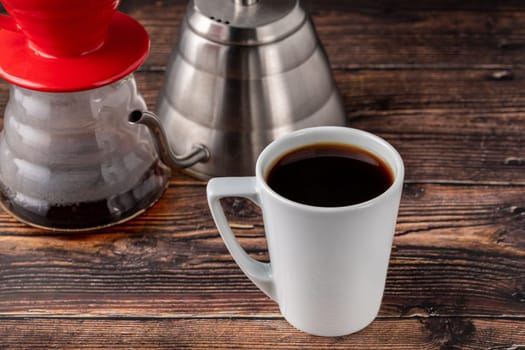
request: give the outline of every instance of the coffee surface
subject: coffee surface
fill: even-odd
[[[393,175],[391,170],[385,162],[377,156],[358,147],[344,144],[321,143],[307,146],[291,151],[280,158],[269,171],[266,179],[269,186],[280,195],[295,202],[318,207],[338,207],[352,205],[364,202],[374,198],[386,191],[393,184]]]

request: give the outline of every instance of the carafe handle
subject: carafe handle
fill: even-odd
[[[19,32],[20,30],[16,23],[13,19],[12,17],[6,15],[0,14],[0,28],[3,29],[15,32]]]

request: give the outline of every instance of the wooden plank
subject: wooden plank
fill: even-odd
[[[204,185],[192,187],[173,184],[160,202],[147,213],[126,224],[92,234],[76,235],[45,234],[17,223],[5,214],[0,215],[0,315],[42,316],[61,315],[93,317],[123,316],[174,317],[183,315],[205,317],[243,315],[273,317],[280,315],[277,306],[254,287],[233,262],[215,228],[207,208]],[[413,184],[405,186],[381,316],[445,315],[488,316],[509,315],[525,317],[525,187],[448,186],[425,184]],[[234,228],[242,243],[253,256],[264,261],[268,260],[259,209],[248,202],[235,199],[224,203]]]
[[[295,329],[282,319],[184,319],[104,320],[36,319],[24,319],[0,320],[0,334],[2,348],[45,349],[190,349],[316,349],[386,349],[479,349],[522,350],[525,346],[525,325],[523,320],[504,319],[500,320],[473,318],[378,319],[361,332],[348,336],[331,338],[310,336]]]
[[[306,1],[307,7],[312,15],[321,39],[335,68],[373,67],[378,68],[407,67],[420,69],[425,67],[464,68],[476,66],[505,67],[516,64],[523,64],[522,58],[525,52],[525,33],[522,28],[523,7],[516,1],[480,2],[434,1],[417,2],[406,0],[399,0],[386,3],[382,1]],[[186,10],[187,1],[162,1],[148,2],[136,0],[122,2],[121,9],[139,20],[147,29],[152,39],[152,48],[150,56],[143,69],[163,69],[176,42],[181,20]]]
[[[525,70],[519,69],[501,71],[478,69],[454,71],[440,69],[421,71],[403,70],[387,71],[363,69],[334,71],[335,78],[344,100],[350,119],[356,119],[367,116],[380,118],[385,115],[400,114],[405,119],[397,130],[401,132],[421,131],[426,127],[435,132],[444,132],[459,131],[492,132],[505,131],[504,125],[497,123],[500,119],[504,122],[508,121],[514,132],[518,132],[523,121],[522,114],[525,110],[525,99],[520,91],[525,81]],[[136,74],[139,87],[150,107],[154,108],[164,77],[164,72],[140,72]],[[399,119],[389,123],[381,122],[384,127],[398,127]],[[433,120],[420,119],[430,114],[438,114]],[[443,123],[443,118],[447,118],[447,122]],[[491,116],[485,116],[492,113],[497,115]]]
[[[525,122],[523,116],[525,112],[525,98],[521,92],[521,88],[525,82],[525,70],[518,69],[511,71],[464,70],[458,71],[438,70],[418,71],[406,70],[386,71],[366,70],[351,70],[335,71],[335,78],[344,100],[348,116],[350,122],[358,125],[362,119],[381,132],[394,132],[408,134],[449,133],[497,135],[499,137],[509,134],[519,134]],[[138,72],[136,76],[139,89],[144,96],[150,109],[155,109],[156,101],[163,82],[164,72]]]
[[[335,75],[343,95],[349,117],[348,124],[383,136],[399,150],[404,159],[407,170],[406,176],[408,181],[436,182],[493,183],[524,184],[525,150],[523,140],[525,101],[519,94],[523,83],[523,70],[508,72],[508,79],[498,79],[498,72],[489,73],[482,70],[448,71],[394,71],[382,72],[368,70]]]

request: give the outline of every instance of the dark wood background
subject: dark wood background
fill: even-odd
[[[52,234],[20,224],[6,214],[0,212],[0,349],[350,349],[460,349],[525,350],[525,3],[521,0],[311,0],[305,1],[329,55],[337,82],[344,98],[349,125],[379,134],[399,149],[407,166],[406,180],[383,304],[378,319],[363,331],[347,337],[323,338],[306,335],[286,324],[275,305],[241,273],[226,250],[211,219],[205,199],[205,183],[176,172],[162,200],[147,213],[126,224],[91,234]],[[166,59],[174,44],[185,7],[185,1],[153,1],[123,0],[120,9],[138,19],[151,34],[152,51],[146,63],[136,74],[138,85],[152,110],[164,76]],[[268,259],[259,210],[243,201],[232,200],[227,203],[236,232],[253,257]],[[8,98],[8,84],[0,81],[0,107],[3,111]]]

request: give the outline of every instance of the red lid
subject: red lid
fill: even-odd
[[[66,92],[93,89],[118,81],[136,70],[145,60],[149,51],[149,37],[142,25],[130,17],[117,11],[112,18],[106,38],[102,47],[88,54],[79,56],[70,56],[51,58],[40,55],[29,46],[24,35],[19,32],[0,30],[0,76],[12,83],[19,86],[34,90],[54,92]]]

